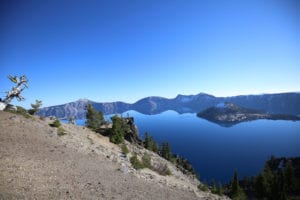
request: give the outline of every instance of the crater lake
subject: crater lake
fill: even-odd
[[[146,115],[133,111],[122,112],[122,116],[127,116],[134,117],[135,123],[138,127],[140,136],[143,139],[146,131],[160,143],[167,141],[171,144],[172,152],[188,159],[193,165],[196,171],[200,176],[200,181],[209,182],[213,179],[224,183],[229,182],[233,175],[235,168],[238,172],[240,177],[257,175],[260,170],[263,169],[265,163],[272,155],[276,157],[293,157],[300,156],[300,122],[277,120],[257,120],[249,122],[245,122],[229,127],[224,127],[197,117],[195,113],[178,114],[176,111],[168,111],[154,115]],[[77,125],[84,125],[84,120],[77,120]],[[106,120],[110,119],[111,115],[105,115]]]

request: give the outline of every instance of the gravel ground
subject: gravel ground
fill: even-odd
[[[187,199],[191,200],[196,199],[218,199],[220,198],[209,193],[196,192],[196,185],[185,181],[183,177],[163,177],[149,170],[136,171],[132,169],[128,160],[120,157],[120,148],[116,145],[110,143],[106,137],[100,136],[92,132],[85,128],[72,125],[62,125],[68,134],[61,136],[57,136],[57,129],[49,126],[49,119],[45,120],[41,120],[35,117],[27,119],[22,116],[0,111],[0,199],[95,199],[169,199],[180,200]]]

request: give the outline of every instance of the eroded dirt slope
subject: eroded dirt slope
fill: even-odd
[[[130,168],[128,160],[119,157],[120,149],[117,145],[111,144],[106,137],[99,136],[85,128],[72,125],[62,125],[68,134],[61,136],[57,136],[57,130],[48,125],[49,120],[44,121],[37,118],[33,118],[27,119],[22,116],[0,111],[0,199],[129,199],[181,199],[217,199],[219,198],[208,193],[195,192],[195,186],[183,183],[184,187],[176,182],[176,178],[172,177],[162,177],[146,170],[137,172]],[[176,177],[184,182],[184,178]]]

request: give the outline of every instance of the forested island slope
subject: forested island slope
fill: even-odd
[[[282,114],[274,114],[268,113],[264,111],[251,109],[243,107],[237,105],[232,103],[227,102],[225,103],[220,103],[203,111],[198,113],[197,116],[205,119],[212,122],[219,124],[223,126],[230,126],[243,122],[247,121],[251,121],[260,119],[277,120],[288,120],[299,121],[300,117],[294,115]]]

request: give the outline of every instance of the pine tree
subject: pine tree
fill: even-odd
[[[145,153],[142,158],[142,162],[144,167],[149,168],[151,168],[151,156],[149,154]]]
[[[173,158],[173,154],[172,153],[171,148],[168,142],[164,142],[162,143],[161,152],[161,156],[166,159],[169,160],[171,160]]]
[[[152,150],[152,146],[150,137],[149,136],[148,132],[146,132],[145,135],[145,140],[144,145],[145,143],[145,148],[149,150]]]
[[[220,181],[216,192],[216,193],[221,196],[223,195],[223,187],[221,182]]]
[[[153,137],[150,138],[152,142],[152,151],[156,153],[158,153],[159,152],[159,148],[158,144],[154,139]]]
[[[87,105],[86,122],[86,126],[91,129],[95,131],[96,130],[104,123],[104,118],[102,112],[99,112],[95,110],[91,104],[89,104]]]
[[[164,141],[161,145],[160,152],[161,157],[166,158],[167,156],[166,149],[166,145]]]
[[[35,104],[31,104],[32,109],[31,109],[27,112],[29,112],[29,114],[33,115],[37,113],[39,109],[42,105],[42,101],[40,100],[36,100]]]
[[[217,189],[216,188],[216,184],[214,179],[212,179],[211,183],[210,187],[211,185],[211,191],[212,193],[216,193]]]
[[[123,142],[124,140],[124,136],[125,132],[123,127],[122,126],[122,119],[116,115],[111,118],[113,123],[112,130],[111,128],[110,140],[112,143],[119,144]]]
[[[122,143],[121,148],[123,154],[127,155],[129,152],[129,150],[126,144],[124,143]]]
[[[75,126],[75,118],[74,117],[70,117],[69,120],[68,124],[69,123],[70,124],[74,124]]]
[[[234,194],[238,193],[240,187],[239,186],[238,177],[237,170],[235,170],[233,179],[232,188],[232,194]]]
[[[233,179],[231,187],[231,198],[235,200],[246,200],[247,198],[247,197],[242,188],[240,188],[238,179],[238,175],[237,170],[235,170]]]
[[[284,182],[286,183],[287,191],[289,193],[294,192],[296,189],[297,184],[295,183],[297,182],[295,178],[295,170],[293,166],[291,161],[289,159],[285,164],[284,173],[283,171],[284,175],[284,180],[285,178]]]
[[[133,155],[130,159],[130,161],[133,167],[137,170],[144,168],[144,167],[143,163],[139,160],[136,153],[133,153]]]
[[[276,179],[275,174],[274,175],[269,164],[266,164],[264,169],[263,174],[265,181],[264,193],[265,197],[272,198],[274,192],[276,192],[275,179]]]
[[[254,183],[254,192],[256,197],[261,198],[265,197],[267,196],[266,189],[267,185],[266,180],[263,174],[262,173],[260,174],[255,178]]]

